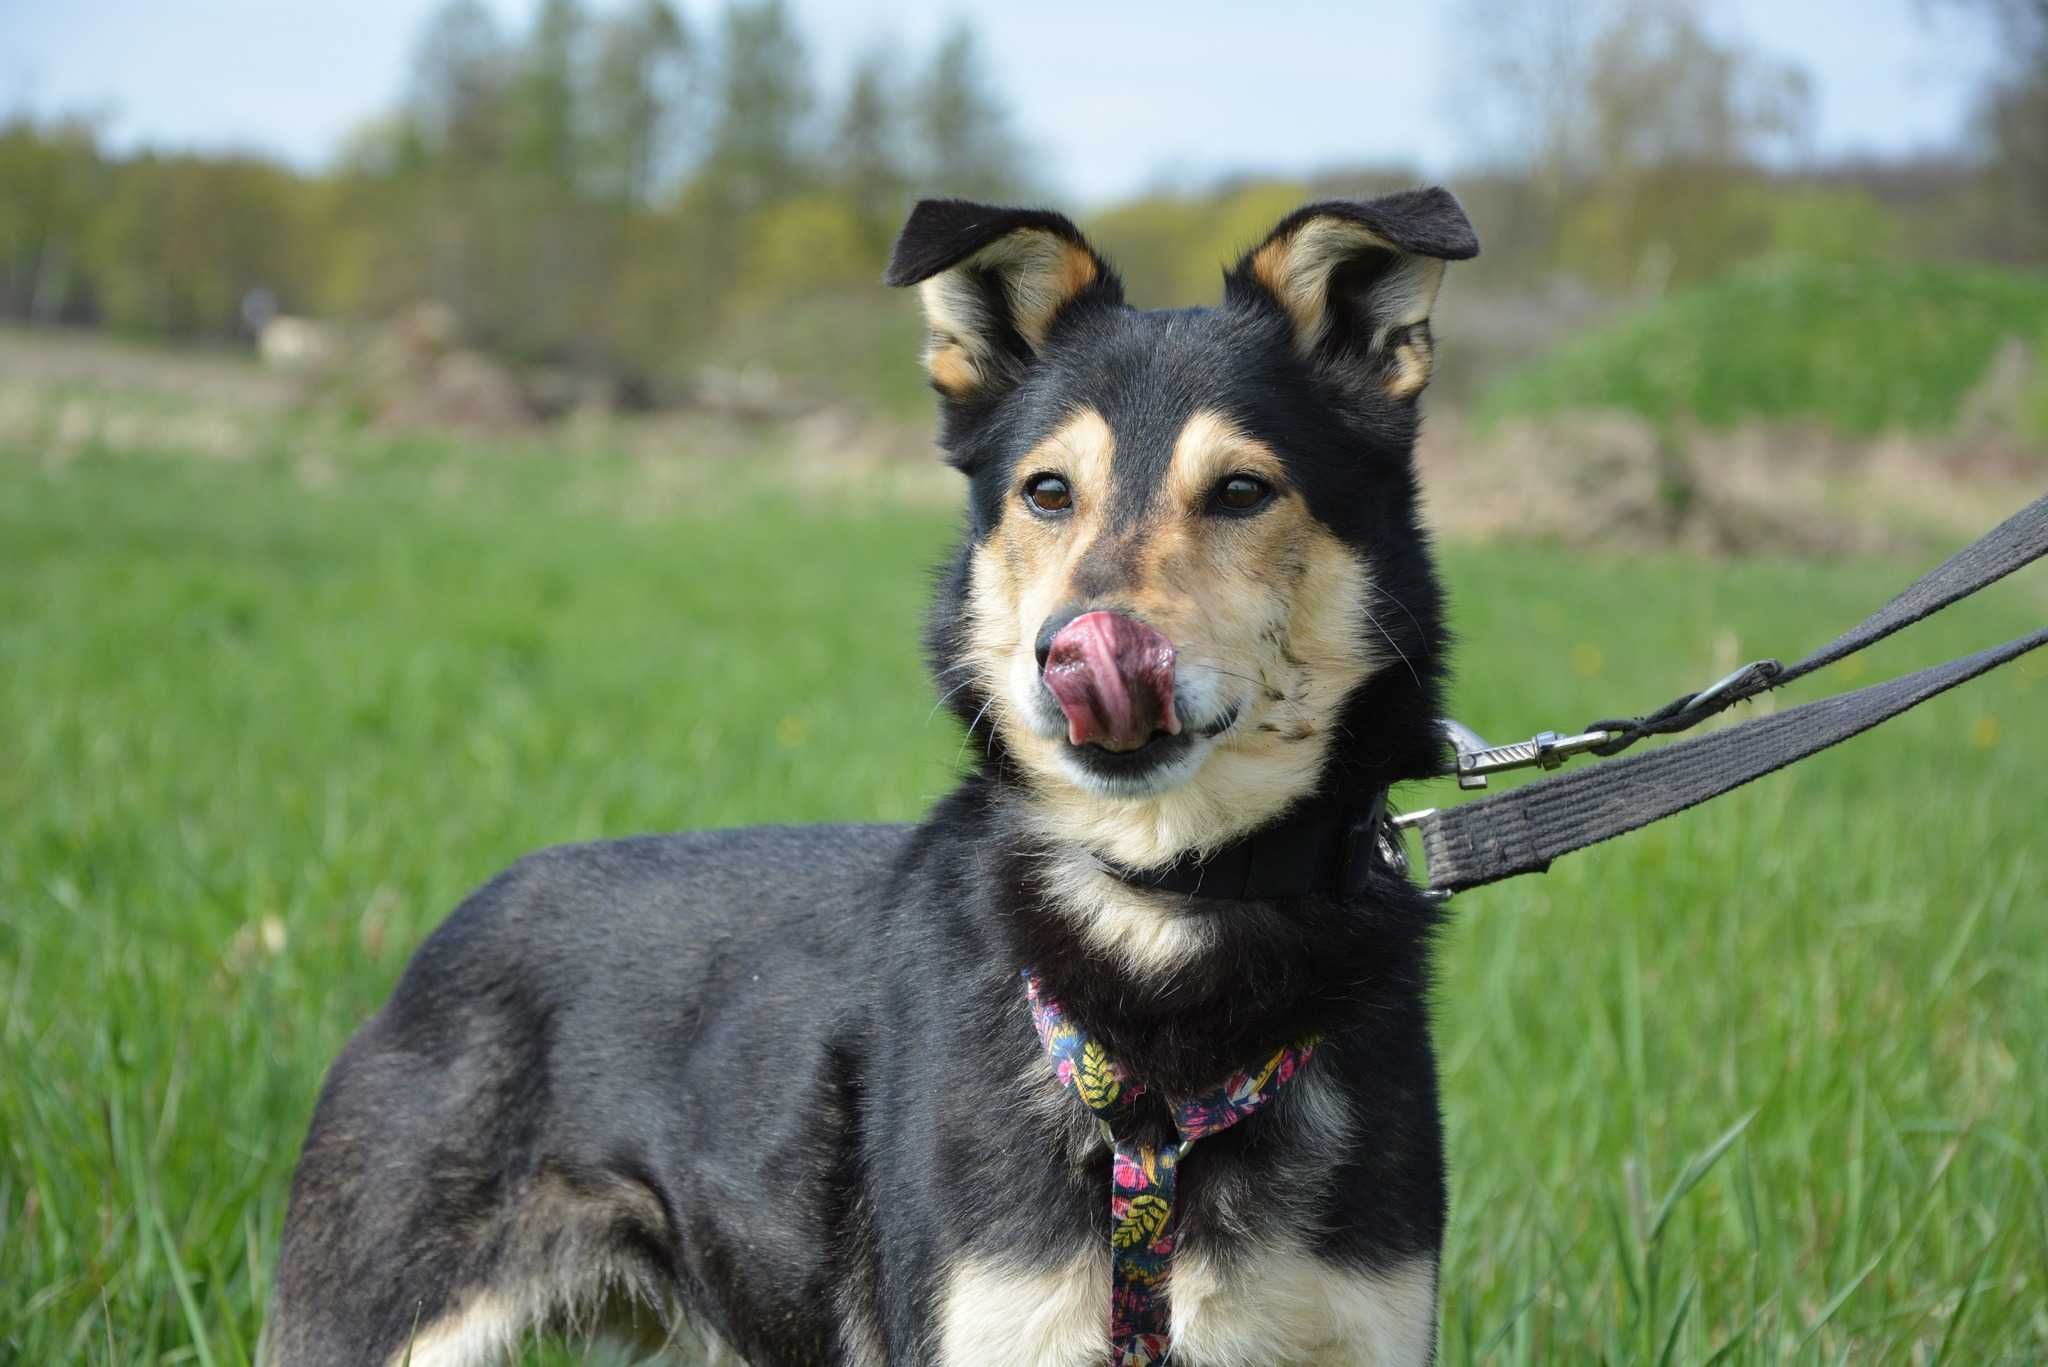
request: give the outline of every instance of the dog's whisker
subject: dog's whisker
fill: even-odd
[[[1380,633],[1404,664],[1418,688],[1423,685],[1419,674],[1398,642],[1384,627],[1369,609],[1362,609],[1367,619]]]
[[[1403,601],[1382,585],[1375,582],[1372,586],[1372,591],[1383,597],[1401,610],[1415,629],[1419,637],[1426,638],[1427,634],[1419,621]]]
[[[986,715],[995,702],[995,695],[991,694],[968,724],[957,751],[954,762],[956,768],[964,756],[966,744],[971,737],[975,729]],[[991,745],[994,733],[991,729]]]
[[[925,725],[929,725],[936,713],[953,697],[969,688],[973,687],[976,679],[971,678],[940,695],[925,719]]]

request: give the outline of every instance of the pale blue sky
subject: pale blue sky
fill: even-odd
[[[794,0],[822,83],[832,87],[853,55],[875,45],[917,59],[954,16],[969,16],[1038,161],[1039,178],[1078,202],[1102,201],[1165,177],[1196,180],[1241,169],[1304,170],[1326,165],[1402,161],[1429,175],[1449,175],[1472,156],[1471,136],[1454,113],[1481,78],[1456,38],[1456,3],[1228,4],[1206,0],[1116,5],[1058,0],[931,5]],[[412,40],[435,0],[0,0],[0,110],[99,111],[116,144],[257,149],[318,166],[351,128],[396,100]],[[1951,145],[1965,125],[1971,92],[1997,54],[1984,26],[1928,0],[1720,0],[1707,9],[1720,31],[1807,68],[1815,82],[1815,153],[1908,151]],[[511,26],[526,22],[533,0],[488,0]],[[705,25],[713,5],[689,0],[689,15]]]

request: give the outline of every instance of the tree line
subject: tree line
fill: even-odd
[[[228,338],[246,330],[248,305],[257,292],[286,312],[376,319],[428,298],[448,304],[477,343],[516,357],[605,367],[661,365],[716,334],[733,315],[873,279],[911,188],[1002,199],[1023,192],[1022,153],[964,26],[918,57],[879,48],[857,61],[836,100],[824,101],[804,39],[781,0],[734,0],[699,30],[668,0],[642,0],[599,14],[572,0],[544,0],[526,31],[507,34],[479,0],[449,0],[420,33],[401,107],[355,133],[331,170],[309,175],[249,155],[109,154],[90,121],[14,116],[0,127],[0,318],[99,325],[151,337]]]
[[[746,329],[801,326],[826,297],[862,291],[859,317],[876,314],[872,288],[894,228],[914,192],[1013,200],[1033,193],[1025,152],[964,26],[920,54],[877,47],[826,87],[783,0],[737,0],[694,27],[670,0],[636,0],[595,13],[578,0],[544,0],[524,30],[507,33],[478,0],[450,0],[422,29],[399,107],[355,133],[330,169],[311,175],[246,155],[109,154],[89,121],[17,116],[0,124],[0,318],[90,324],[164,338],[226,338],[245,332],[254,291],[287,312],[377,320],[429,299],[449,305],[473,343],[516,359],[654,376],[747,351]],[[1817,166],[1807,154],[1812,96],[1803,73],[1711,30],[1695,0],[1460,0],[1472,167],[1455,180],[1487,244],[1466,285],[1526,291],[1549,279],[1607,296],[1651,296],[1767,255],[1863,260],[1974,257],[2037,265],[2048,261],[2048,0],[1945,0],[1997,24],[2008,60],[1986,85],[1964,146],[1904,161]],[[1305,197],[1376,192],[1417,182],[1414,169],[1379,166],[1284,181],[1247,175],[1184,192],[1154,192],[1089,216],[1090,230],[1124,269],[1134,300],[1155,305],[1212,299],[1218,268]]]

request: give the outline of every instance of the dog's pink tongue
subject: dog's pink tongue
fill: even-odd
[[[1128,751],[1144,744],[1156,730],[1178,735],[1181,727],[1174,708],[1175,647],[1162,633],[1124,616],[1096,610],[1073,619],[1052,640],[1043,676],[1069,722],[1069,740],[1076,745],[1093,742],[1113,751]]]

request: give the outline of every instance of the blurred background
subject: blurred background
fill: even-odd
[[[1447,276],[1420,463],[1459,631],[1454,713],[1497,741],[1648,709],[1751,658],[1809,650],[2048,486],[2048,0],[1546,0],[1311,6],[388,0],[325,6],[240,0],[0,0],[0,1362],[246,1363],[256,1349],[291,1166],[325,1066],[463,892],[533,847],[642,831],[769,821],[915,818],[971,759],[916,656],[928,571],[954,532],[957,479],[934,458],[914,298],[878,285],[893,230],[919,195],[1052,203],[1080,221],[1147,307],[1212,301],[1223,266],[1304,200],[1443,182],[1468,206],[1486,250]],[[2048,1361],[2047,661],[2029,659],[1750,789],[1513,883],[1458,897],[1442,940],[1439,1037],[1454,1177],[1442,1334],[1447,1363]],[[1808,698],[2018,636],[2048,617],[2038,568],[1790,691]]]
[[[1473,529],[1682,539],[1725,548],[1790,537],[1816,550],[1910,533],[1944,472],[2005,479],[2048,437],[2048,19],[2039,0],[1914,0],[1805,6],[1478,0],[1404,10],[1095,9],[898,11],[826,5],[383,0],[364,9],[140,4],[12,5],[0,26],[0,320],[62,331],[62,352],[9,333],[6,372],[91,372],[120,362],[79,343],[104,336],[263,358],[245,386],[215,374],[222,402],[321,403],[368,426],[524,429],[589,415],[684,412],[809,426],[828,448],[923,458],[914,302],[875,289],[878,267],[909,200],[927,194],[1054,202],[1077,212],[1150,307],[1209,301],[1223,263],[1304,198],[1451,182],[1477,220],[1486,252],[1446,291],[1432,461],[1446,468],[1438,516]],[[1744,483],[1757,467],[1821,464],[1857,506],[1827,510],[1797,477],[1760,507]],[[1597,506],[1546,496],[1562,483],[1603,491]]]

